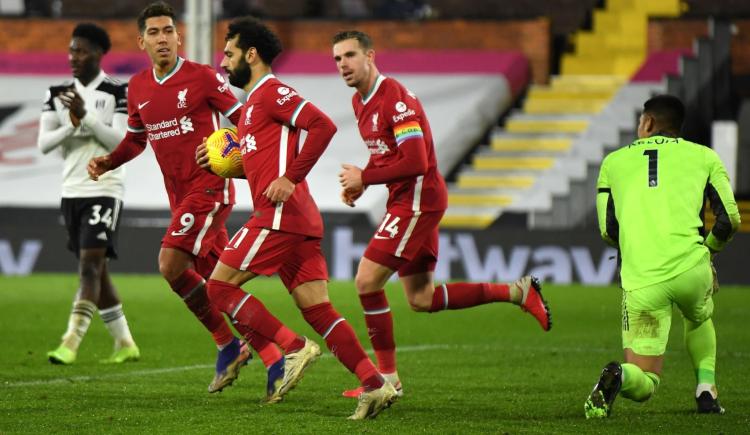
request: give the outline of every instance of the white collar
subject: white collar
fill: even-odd
[[[159,79],[157,76],[155,68],[152,69],[152,74],[154,79],[157,83],[161,85],[165,83],[168,79],[175,75],[180,69],[184,62],[184,59],[178,56],[177,61],[175,65],[163,78]]]
[[[80,82],[78,78],[74,78],[74,81],[76,88],[83,89],[96,89],[101,83],[105,79],[106,75],[101,68],[99,74],[90,82],[85,86]]]
[[[377,78],[375,83],[372,88],[369,92],[362,100],[363,105],[366,105],[372,98],[379,88],[381,84],[386,78],[385,76],[381,74]]]
[[[256,90],[263,84],[269,80],[275,78],[274,74],[273,73],[269,73],[265,75],[253,86],[253,87],[248,93],[246,98],[246,102],[249,101],[249,100],[251,96],[254,92]]]

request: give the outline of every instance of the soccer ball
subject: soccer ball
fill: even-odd
[[[212,133],[206,140],[206,148],[211,170],[217,175],[224,178],[229,178],[240,177],[244,175],[241,151],[236,129],[232,128],[222,128]]]

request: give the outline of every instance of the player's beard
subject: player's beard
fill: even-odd
[[[251,69],[248,63],[247,63],[243,57],[235,69],[227,72],[229,81],[232,86],[239,88],[244,88],[248,84],[251,79]]]

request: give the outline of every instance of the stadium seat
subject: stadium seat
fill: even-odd
[[[593,11],[593,29],[580,31],[570,37],[576,52],[562,56],[561,75],[552,77],[549,85],[534,85],[530,87],[522,104],[522,111],[509,114],[504,129],[492,133],[488,147],[475,154],[471,162],[458,175],[450,190],[449,208],[442,223],[443,227],[465,226],[475,228],[486,228],[506,211],[527,213],[529,225],[553,227],[572,225],[584,218],[592,203],[593,175],[606,147],[614,147],[633,139],[630,135],[621,135],[623,129],[633,131],[636,109],[655,87],[647,85],[625,86],[642,64],[647,52],[647,29],[649,15],[676,16],[681,12],[680,0],[609,0],[605,9]]]

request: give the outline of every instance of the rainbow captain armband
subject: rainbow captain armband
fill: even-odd
[[[394,134],[397,146],[399,146],[405,141],[409,139],[418,138],[423,138],[423,132],[420,125],[417,121],[412,121],[401,124],[394,127]]]

